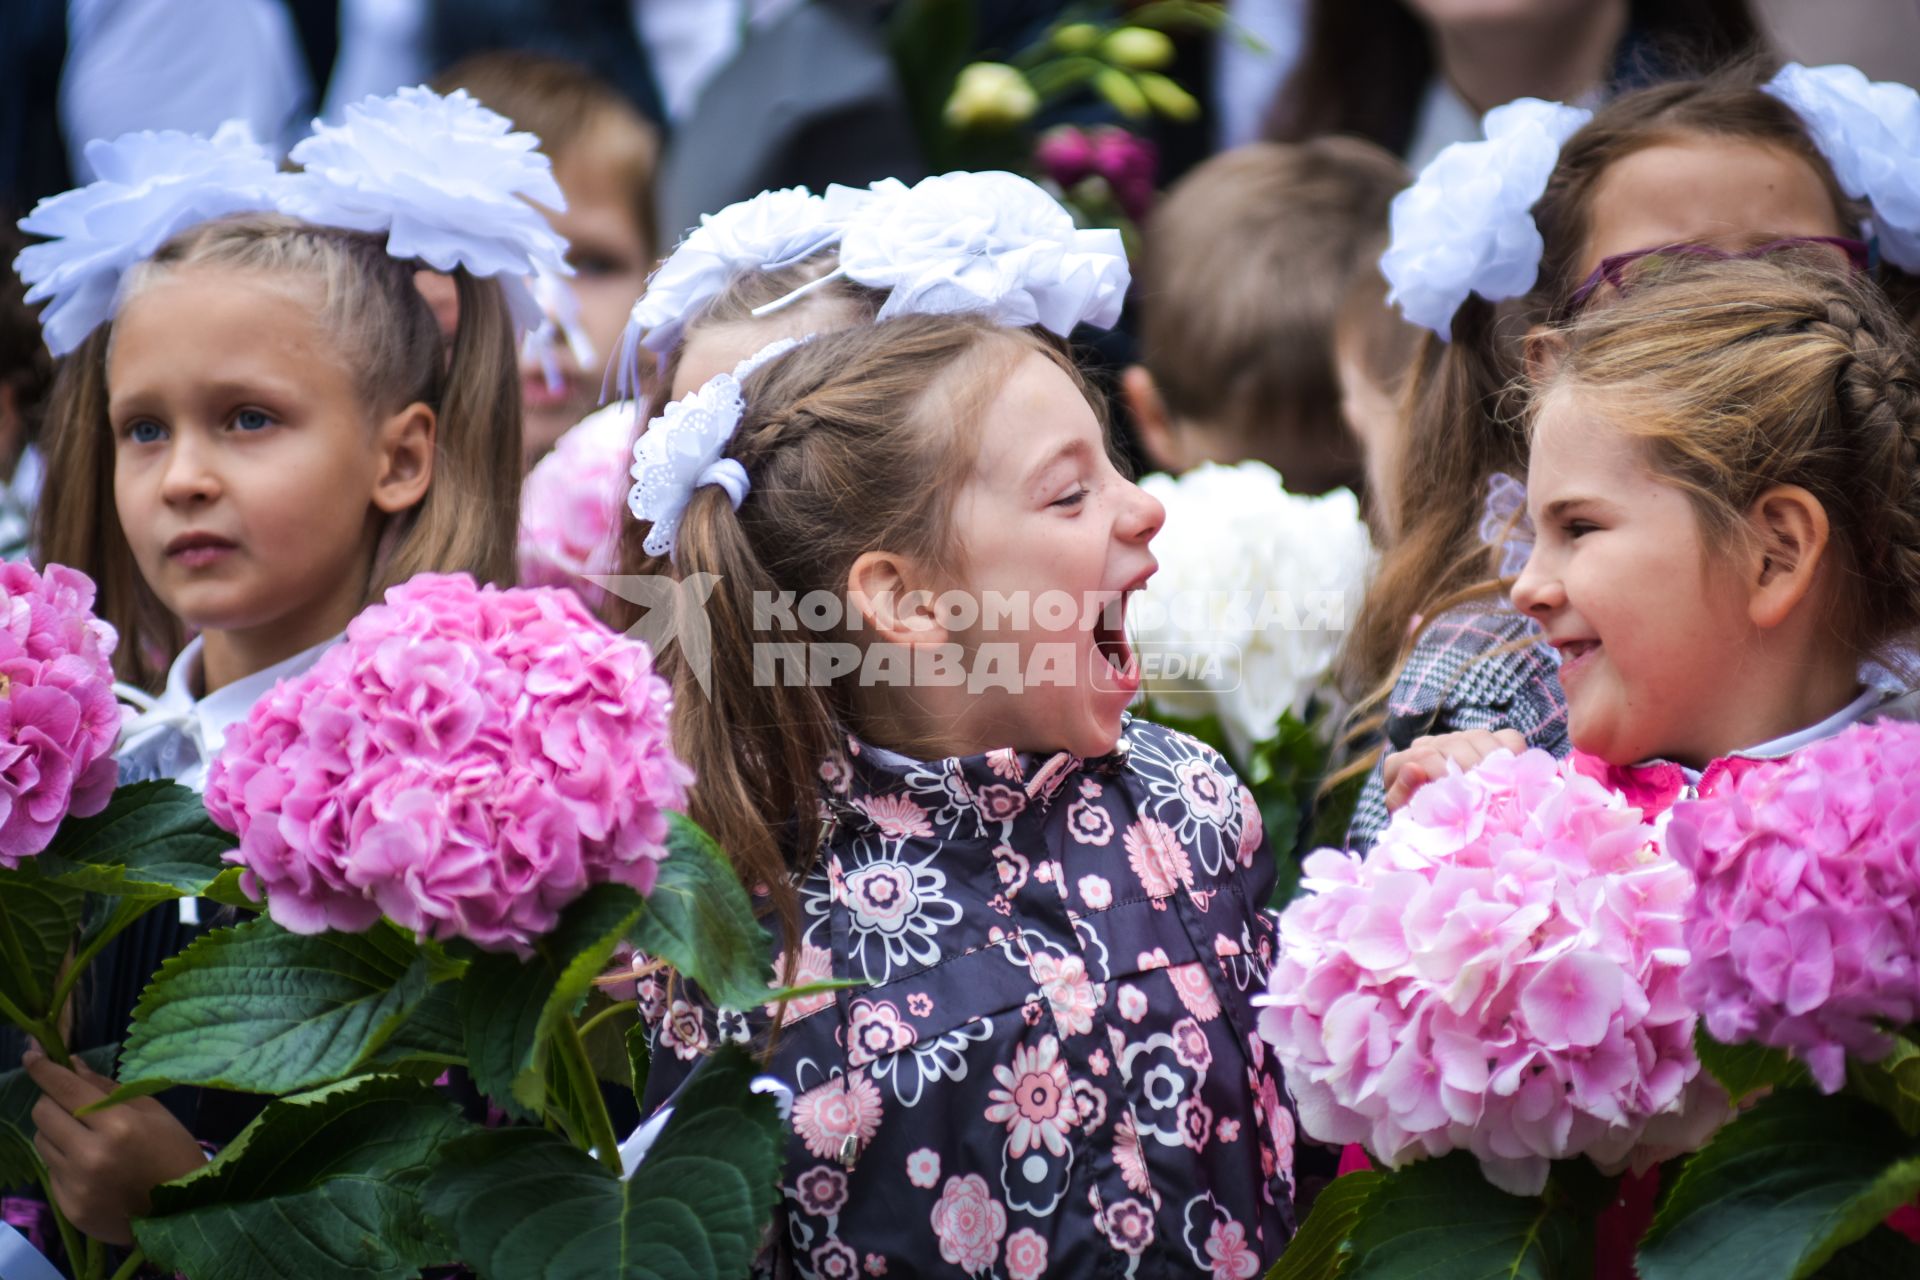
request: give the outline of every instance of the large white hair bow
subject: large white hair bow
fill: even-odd
[[[1789,62],[1763,89],[1786,104],[1802,119],[1848,197],[1867,200],[1872,212],[1872,231],[1884,258],[1907,271],[1920,271],[1920,92],[1896,82],[1870,82],[1860,69],[1847,65],[1811,67]]]
[[[1118,319],[1131,277],[1118,230],[1077,228],[1066,209],[1032,181],[1005,171],[938,174],[858,211],[844,233],[840,250],[840,270],[858,283],[891,291],[878,316],[980,312],[1009,327],[1039,325],[1065,338],[1080,322],[1108,328]]]
[[[24,231],[51,239],[22,249],[13,266],[28,287],[28,303],[48,302],[41,318],[46,344],[55,355],[67,354],[114,313],[121,280],[131,266],[149,257],[176,233],[217,216],[276,208],[286,177],[278,173],[272,155],[252,139],[244,122],[234,121],[222,126],[210,139],[175,131],[142,132],[87,143],[86,156],[98,178],[85,186],[42,200],[19,224]]]
[[[521,333],[539,326],[543,314],[527,281],[539,271],[570,276],[566,243],[534,205],[564,211],[565,200],[534,134],[513,131],[511,122],[459,89],[443,97],[423,87],[408,87],[386,97],[370,97],[346,108],[344,122],[336,127],[316,120],[313,133],[289,153],[304,170],[288,179],[284,210],[315,224],[386,233],[388,250],[396,257],[417,259],[442,272],[461,267],[473,275],[499,277]]]
[[[695,490],[709,484],[723,488],[736,511],[750,490],[750,480],[741,462],[725,456],[725,448],[746,412],[741,385],[752,372],[812,339],[784,338],[767,345],[728,371],[714,376],[694,392],[668,404],[661,415],[652,420],[634,445],[633,483],[628,496],[629,509],[637,520],[652,523],[642,545],[649,556],[670,556],[675,548],[678,526]]]
[[[1448,145],[1391,204],[1391,245],[1381,258],[1381,271],[1390,284],[1389,301],[1398,304],[1406,318],[1448,339],[1454,314],[1471,292],[1495,302],[1525,294],[1535,283],[1544,247],[1531,211],[1545,190],[1565,141],[1592,117],[1590,110],[1524,97],[1488,112],[1483,121],[1484,140]]]

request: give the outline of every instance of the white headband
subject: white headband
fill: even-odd
[[[520,330],[536,327],[542,316],[526,279],[540,271],[569,276],[565,243],[529,200],[560,211],[566,204],[536,137],[513,131],[510,122],[460,90],[443,97],[420,86],[349,106],[342,126],[314,122],[314,131],[289,153],[304,172],[283,175],[238,121],[227,124],[209,140],[176,132],[138,133],[87,145],[98,180],[41,202],[19,226],[49,241],[23,249],[14,263],[33,301],[52,300],[42,318],[47,342],[56,355],[69,351],[114,313],[122,276],[172,236],[198,223],[236,212],[275,210],[319,225],[386,234],[389,253],[447,272],[459,266],[475,276],[500,277]]]

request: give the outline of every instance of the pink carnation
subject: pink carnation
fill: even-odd
[[[1685,943],[1694,957],[1682,991],[1699,1008],[1712,1037],[1726,1043],[1755,1041],[1791,1051],[1806,1063],[1821,1088],[1831,1094],[1844,1084],[1846,1055],[1876,1061],[1892,1048],[1877,1024],[1904,1026],[1920,1014],[1920,790],[1920,725],[1884,722],[1855,726],[1779,761],[1755,765],[1706,798],[1676,804],[1667,837],[1671,852],[1700,885],[1685,921]]]
[[[653,671],[646,646],[616,636],[564,590],[478,588],[467,575],[422,575],[389,591],[384,604],[368,608],[306,676],[278,685],[231,734],[208,779],[207,808],[241,840],[229,859],[245,867],[244,889],[266,899],[272,918],[295,932],[368,929],[382,914],[424,936],[466,938],[486,949],[523,951],[555,925],[559,912],[590,885],[616,881],[646,894],[666,853],[667,810],[681,807],[690,773],[669,749],[669,688]]]
[[[110,661],[118,639],[113,629],[92,614],[96,587],[83,573],[55,564],[38,573],[23,562],[0,563],[0,866],[11,870],[46,848],[64,817],[94,815],[104,808],[118,779],[113,751],[121,724]]]
[[[624,401],[594,412],[561,436],[555,447],[532,468],[523,482],[517,552],[520,581],[527,586],[560,586],[575,589],[590,608],[597,608],[606,593],[582,575],[615,573],[635,432],[635,405]]]
[[[1323,1142],[1359,1142],[1388,1167],[1462,1148],[1474,1152],[1490,1182],[1521,1195],[1541,1190],[1550,1160],[1584,1154],[1610,1169],[1699,1145],[1725,1115],[1725,1099],[1700,1068],[1691,1045],[1696,1016],[1679,989],[1687,958],[1680,928],[1692,884],[1684,869],[1655,850],[1652,830],[1623,798],[1538,751],[1499,752],[1472,771],[1430,783],[1399,813],[1366,858],[1324,848],[1305,860],[1307,896],[1289,905],[1280,922],[1280,955],[1261,1003],[1260,1034],[1275,1047],[1307,1133]]]

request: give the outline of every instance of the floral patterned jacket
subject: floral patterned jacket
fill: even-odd
[[[789,1004],[770,1068],[795,1094],[781,1204],[766,1264],[773,1273],[818,1276],[1259,1276],[1291,1237],[1294,1121],[1276,1063],[1262,1047],[1248,999],[1263,986],[1274,953],[1273,862],[1252,797],[1212,749],[1164,727],[1130,719],[1116,752],[1096,760],[999,752],[922,764],[849,739],[847,755],[824,765],[826,833],[820,860],[801,885],[804,936],[798,982],[848,976],[865,985]],[[655,1050],[643,1113],[666,1099],[718,1038],[762,1038],[773,1010],[717,1011],[666,996],[667,984],[649,978],[638,991]]]

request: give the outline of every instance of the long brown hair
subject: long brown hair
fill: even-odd
[[[455,270],[460,318],[449,353],[413,277],[421,264],[394,259],[376,235],[314,226],[277,214],[245,214],[204,223],[175,236],[128,276],[127,296],[165,273],[201,266],[294,276],[317,285],[320,321],[355,374],[370,419],[421,401],[437,412],[432,486],[418,505],[390,519],[369,572],[363,599],[373,603],[390,587],[424,571],[460,572],[503,584],[512,580],[520,466],[520,402],[512,327],[499,283]],[[99,612],[121,632],[115,671],[124,681],[155,688],[184,641],[183,627],[142,579],[116,513],[108,408],[107,357],[114,333],[109,321],[61,363],[43,438],[47,453],[46,495],[35,518],[38,556],[85,571],[99,586]]]
[[[1354,621],[1341,661],[1342,685],[1358,701],[1360,718],[1377,709],[1414,640],[1409,623],[1433,618],[1467,599],[1496,592],[1491,561],[1477,531],[1487,478],[1498,471],[1524,475],[1527,450],[1521,425],[1524,342],[1530,326],[1564,321],[1588,240],[1593,197],[1608,168],[1633,153],[1686,135],[1753,141],[1785,150],[1805,161],[1828,189],[1839,227],[1856,226],[1860,211],[1838,186],[1830,166],[1792,110],[1758,88],[1762,66],[1752,62],[1715,77],[1643,89],[1611,102],[1569,139],[1533,215],[1545,245],[1537,283],[1529,295],[1497,305],[1469,295],[1454,317],[1450,342],[1428,335],[1406,401],[1397,516],[1373,584]]]
[[[717,486],[696,489],[679,524],[672,558],[643,561],[639,573],[715,576],[704,610],[711,640],[709,679],[704,689],[678,643],[661,658],[674,677],[676,749],[696,772],[689,814],[717,838],[747,886],[766,886],[790,961],[797,955],[798,909],[793,877],[817,855],[821,768],[843,745],[838,735],[849,730],[891,749],[913,750],[893,726],[866,722],[852,681],[790,683],[763,659],[793,640],[755,602],[822,591],[843,601],[851,565],[862,552],[884,548],[943,572],[965,565],[948,538],[953,499],[973,461],[977,419],[1008,372],[1025,354],[1040,353],[1088,390],[1061,345],[1025,330],[1008,330],[969,316],[909,316],[820,336],[751,374],[742,390],[747,409],[725,450],[747,470],[752,487],[737,511]],[[846,628],[807,639],[856,642],[862,637]]]
[[[1836,638],[1857,658],[1888,658],[1920,628],[1920,344],[1872,281],[1838,272],[1829,264],[1782,257],[1756,261],[1682,263],[1630,288],[1612,305],[1585,313],[1563,331],[1567,349],[1539,394],[1567,388],[1645,449],[1651,468],[1689,494],[1709,547],[1738,549],[1752,533],[1747,514],[1763,492],[1780,484],[1805,488],[1828,514],[1836,590],[1822,605]]]
[[[1411,143],[1422,100],[1438,67],[1430,31],[1405,0],[1312,0],[1301,58],[1270,108],[1265,136],[1274,141],[1295,141],[1330,134],[1357,135],[1403,157]],[[1631,0],[1627,28],[1647,62],[1687,68],[1713,67],[1758,46],[1761,34],[1746,0]],[[1627,67],[1647,81],[1652,67]]]

